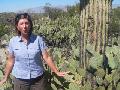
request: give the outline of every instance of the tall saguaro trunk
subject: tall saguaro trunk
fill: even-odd
[[[110,15],[112,0],[80,0],[80,11],[81,9],[80,14],[80,66],[83,68],[87,68],[85,67],[89,64],[88,63],[86,52],[86,48],[88,44],[92,45],[94,50],[96,51],[104,54],[105,50],[105,48],[107,41],[108,27]]]

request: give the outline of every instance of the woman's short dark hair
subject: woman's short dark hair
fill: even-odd
[[[19,13],[21,14],[17,14],[15,18],[15,27],[16,31],[19,36],[21,35],[21,33],[17,28],[18,23],[20,19],[24,19],[25,18],[26,20],[27,18],[30,23],[30,30],[29,35],[31,35],[33,29],[33,25],[30,15],[27,13]]]

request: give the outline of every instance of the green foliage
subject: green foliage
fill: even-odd
[[[80,90],[80,89],[79,85],[78,85],[74,83],[70,83],[69,87],[70,88],[65,90]]]
[[[0,24],[0,37],[1,37],[7,33],[8,31],[6,27],[6,25],[4,25]]]
[[[103,56],[98,54],[95,55],[95,56],[91,58],[89,62],[91,63],[89,63],[92,68],[96,69],[100,67],[102,67],[103,63]]]
[[[104,69],[102,68],[98,68],[94,74],[96,74],[94,75],[100,78],[104,78],[105,74],[106,74]]]
[[[116,90],[119,90],[120,88],[120,81],[117,85],[117,86]]]
[[[120,53],[120,47],[118,46],[115,46],[111,47],[107,47],[106,50],[106,55],[108,59],[109,68],[110,67],[113,69],[115,69],[119,67],[120,61],[120,57],[119,59]]]
[[[85,50],[89,53],[88,54],[92,55],[90,57],[89,63],[90,67],[87,68],[89,69],[87,69],[89,73],[90,73],[94,76],[90,77],[92,76],[89,76],[91,74],[88,74],[88,77],[89,75],[88,80],[92,81],[91,84],[95,86],[97,89],[98,90],[100,89],[103,90],[101,89],[105,90],[105,87],[108,90],[110,89],[111,90],[114,88],[117,88],[117,84],[119,86],[118,84],[120,79],[120,56],[119,58],[120,54],[120,47],[118,46],[113,45],[113,47],[108,47],[107,45],[105,54],[106,58],[103,58],[103,55],[101,55],[93,50],[93,46],[87,45],[87,49]],[[92,83],[93,82],[95,83]]]
[[[3,71],[0,67],[0,81],[3,77]]]
[[[97,90],[106,90],[105,87],[100,86],[100,87],[97,88]]]
[[[59,47],[71,48],[71,44],[76,45],[77,47],[78,43],[77,41],[78,39],[78,35],[77,31],[78,33],[79,21],[79,17],[77,16],[73,16],[75,17],[64,17],[58,18],[54,21],[49,20],[51,19],[44,18],[34,22],[35,26],[34,24],[34,32],[37,34],[41,35],[45,37],[45,41],[47,42],[48,46]]]
[[[110,25],[108,26],[110,26],[109,30],[108,34],[109,32],[109,36],[108,36],[110,40],[109,43],[111,42],[113,45],[112,41],[113,43],[115,37],[117,40],[118,45],[119,44],[120,44],[120,39],[119,41],[120,37],[120,7],[116,7],[118,8],[113,8],[111,18]],[[119,43],[118,43],[118,42],[119,42]]]
[[[89,61],[90,68],[91,67],[94,69],[96,69],[103,66],[103,55],[100,55],[98,52],[94,51],[93,46],[88,44],[86,50],[88,53],[89,55],[90,53],[91,57]]]

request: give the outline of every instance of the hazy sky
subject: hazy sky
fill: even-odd
[[[15,11],[23,9],[31,8],[36,7],[43,6],[47,3],[49,3],[53,6],[62,5],[71,5],[75,4],[79,2],[79,0],[0,0],[0,12]],[[113,3],[114,4],[120,4],[120,0],[114,0]]]
[[[52,6],[63,5],[72,5],[77,3],[78,2],[80,1],[78,0],[0,0],[0,12],[13,11],[17,11],[18,10],[30,8],[42,6],[46,5],[46,3],[48,3],[52,5]]]

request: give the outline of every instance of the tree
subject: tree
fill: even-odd
[[[58,8],[54,7],[53,7],[49,4],[48,4],[44,7],[45,13],[45,15],[49,17],[50,19],[54,20],[58,18],[60,15],[61,17],[61,13],[64,11]]]
[[[80,3],[76,3],[78,4],[71,6],[67,6],[67,12],[69,16],[74,16],[75,14],[79,14],[80,12]]]

